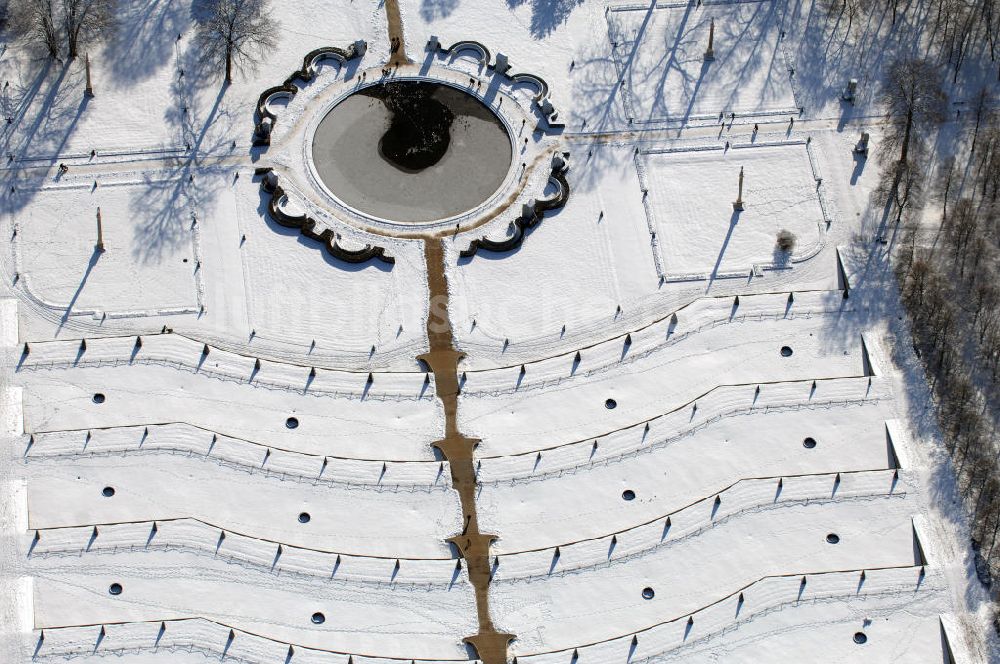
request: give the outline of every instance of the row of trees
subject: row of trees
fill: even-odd
[[[68,59],[77,58],[82,48],[106,39],[113,34],[117,26],[117,0],[10,0],[7,9],[8,26],[13,34],[44,50],[47,56],[59,60],[65,54]],[[206,63],[224,71],[226,83],[232,82],[234,71],[251,70],[263,54],[275,46],[278,26],[272,17],[268,0],[207,0],[194,8],[196,43]]]
[[[893,28],[901,18],[913,14],[913,21],[908,27],[907,37],[920,41],[926,40],[953,70],[956,78],[972,44],[983,43],[987,45],[991,61],[996,61],[998,50],[997,40],[1000,33],[1000,0],[820,0],[830,20],[841,21],[846,18],[846,28],[848,32],[859,27],[866,16],[876,17],[883,12],[888,12]],[[917,29],[920,34],[910,34],[909,29]]]
[[[979,570],[984,579],[1000,579],[1000,445],[997,440],[997,424],[1000,419],[1000,266],[1000,116],[993,100],[986,92],[980,96],[979,111],[964,124],[959,153],[934,165],[930,157],[907,155],[897,142],[898,151],[918,172],[936,165],[935,203],[940,207],[940,219],[906,215],[914,221],[904,229],[895,267],[904,303],[910,313],[914,343],[938,402],[938,421],[948,450],[952,457],[963,497],[971,516],[973,543],[979,554]],[[905,121],[898,118],[889,126],[889,133],[905,137]],[[890,74],[886,89],[894,85]],[[899,167],[904,158],[892,160]]]
[[[997,0],[934,0],[937,6],[930,28],[934,45],[952,71],[952,80],[955,82],[973,44],[985,43],[988,47],[991,62],[995,62],[998,54],[996,41],[1000,27],[1000,7]]]
[[[975,166],[976,183],[968,182],[968,172],[959,180],[954,156],[937,164],[939,155],[928,152],[928,147],[935,143],[930,139],[945,117],[947,105],[941,69],[930,60],[918,58],[901,58],[889,65],[878,99],[885,112],[885,126],[878,153],[882,177],[874,200],[889,212],[894,211],[896,224],[901,223],[904,214],[913,209],[919,209],[924,200],[927,173],[935,170],[942,173],[942,203],[946,212],[950,196],[954,195],[953,186],[982,187],[984,198],[989,192],[991,204],[995,200],[1000,181],[996,125],[996,102],[988,85],[982,87],[971,102],[971,116],[967,114],[969,134],[966,138],[969,166]]]
[[[1000,0],[819,0],[835,30],[844,30],[844,39],[856,37],[858,41],[853,45],[861,50],[883,51],[887,47],[913,52],[915,43],[924,55],[946,69],[953,83],[957,82],[963,66],[972,54],[978,58],[988,56],[990,62],[997,63],[1000,56]],[[998,65],[996,80],[1000,80],[1000,65]]]
[[[116,0],[14,0],[8,7],[10,28],[17,34],[23,35],[28,41],[42,46],[50,57],[58,59],[65,48],[69,58],[77,57],[81,44],[104,37],[115,26]]]

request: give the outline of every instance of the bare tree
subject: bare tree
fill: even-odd
[[[928,60],[920,59],[900,59],[890,65],[887,78],[882,87],[879,98],[885,108],[888,127],[882,142],[885,157],[899,149],[899,164],[907,163],[915,136],[936,125],[943,119],[945,98],[941,82],[941,75],[937,67]]]
[[[872,9],[873,0],[821,0],[820,5],[832,18],[835,13],[838,21],[846,14],[848,21],[846,28],[848,34],[850,33],[854,20],[859,16],[864,14]]]
[[[980,156],[976,176],[980,180],[981,194],[985,199],[992,189],[991,200],[996,201],[1000,188],[1000,123],[997,122],[998,114],[987,114],[987,123],[982,132],[982,140],[978,149]]]
[[[963,63],[967,56],[970,43],[974,37],[973,33],[977,29],[976,20],[980,12],[973,6],[964,0],[952,0],[949,4],[947,11],[951,19],[950,24],[951,29],[945,31],[943,47],[947,50],[947,61],[954,66],[953,77],[953,83],[956,82]]]
[[[983,18],[984,30],[988,41],[991,61],[996,61],[996,45],[997,35],[1000,30],[1000,11],[997,11],[995,0],[983,0]]]
[[[57,0],[12,0],[9,6],[11,28],[14,34],[22,37],[30,43],[44,47],[49,57],[58,59],[60,52],[60,25]]]
[[[923,256],[915,258],[912,262],[903,289],[904,298],[911,307],[915,315],[921,315],[924,307],[925,294],[936,275],[932,266]]]
[[[957,263],[966,250],[979,226],[979,220],[976,207],[970,198],[963,198],[956,202],[950,219],[946,229],[946,237],[953,250],[953,260]]]
[[[995,308],[984,308],[981,312],[977,322],[978,331],[980,344],[987,344],[986,340],[990,335],[1000,332],[1000,309]]]
[[[269,0],[210,0],[205,17],[198,22],[196,30],[198,44],[203,50],[205,59],[214,66],[224,66],[226,83],[232,83],[233,70],[246,71],[255,67],[256,59],[275,46],[278,25],[270,14]]]
[[[80,45],[86,41],[103,39],[116,25],[117,0],[61,0],[62,10],[62,16],[69,59],[74,58],[78,56]]]
[[[990,97],[990,93],[988,88],[984,86],[979,92],[976,97],[975,110],[975,124],[970,149],[970,154],[975,152],[977,140],[984,116],[990,113],[989,107]]]
[[[991,244],[983,234],[977,234],[974,238],[968,253],[969,265],[968,264],[970,278],[974,280],[980,267],[984,263],[983,259],[990,256]],[[963,257],[960,267],[960,272],[966,268],[966,257]]]
[[[973,306],[972,310],[973,314],[972,325],[976,327],[984,310],[996,309],[1000,304],[1000,288],[996,284],[997,275],[991,274],[985,278],[978,280],[973,290]]]
[[[937,235],[939,236],[948,218],[948,209],[949,197],[955,185],[959,175],[954,156],[947,156],[940,165],[938,171],[937,192],[942,204],[942,212]],[[937,237],[936,237],[932,248],[932,253],[937,243]]]
[[[902,221],[904,213],[908,214],[912,211],[920,208],[924,204],[925,184],[925,174],[921,163],[916,159],[912,158],[905,162],[894,161],[881,172],[879,182],[872,194],[874,200],[880,205],[887,205],[896,212],[894,221],[897,225]]]
[[[1000,377],[1000,326],[994,326],[989,329],[983,339],[982,346],[982,353],[986,360],[987,365],[990,370],[992,382],[996,383]]]

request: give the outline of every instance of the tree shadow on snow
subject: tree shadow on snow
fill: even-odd
[[[420,11],[421,17],[428,22],[445,18],[451,14],[459,4],[459,0],[422,0]]]
[[[118,12],[118,29],[108,41],[102,55],[103,65],[108,66],[115,79],[124,83],[132,84],[150,77],[163,67],[174,64],[178,42],[177,37],[190,27],[190,21],[183,7],[168,0],[143,0],[120,6]]]
[[[828,14],[814,3],[799,1],[795,8],[796,17],[805,12],[804,34],[797,40],[798,48],[792,55],[796,69],[796,77],[809,82],[796,89],[798,103],[807,108],[820,106],[838,98],[851,78],[858,78],[858,89],[854,102],[855,112],[864,115],[878,112],[875,103],[881,82],[879,76],[893,60],[904,57],[927,57],[931,55],[927,40],[914,39],[913,35],[932,30],[936,19],[931,3],[925,0],[913,0],[897,15],[896,24],[891,25],[891,3],[875,3],[875,9],[867,14],[852,18],[843,12],[835,16]],[[802,22],[797,18],[793,24]]]
[[[583,0],[507,0],[508,5],[512,10],[530,1],[531,9],[530,32],[535,39],[541,39],[548,36],[567,20],[574,9],[582,4]]]
[[[209,95],[199,96],[194,84],[195,76],[175,79],[173,86],[173,103],[165,111],[164,122],[174,130],[177,143],[184,146],[185,151],[167,164],[164,170],[151,174],[145,174],[140,194],[130,202],[130,210],[135,219],[134,256],[142,262],[156,262],[191,240],[192,226],[195,219],[203,220],[212,213],[221,189],[231,182],[232,171],[210,166],[211,159],[229,155],[233,149],[230,137],[233,131],[234,118],[223,102],[226,86],[221,86],[213,99],[208,101]]]
[[[689,5],[674,34],[665,34],[662,45],[650,43],[646,48],[655,48],[664,55],[651,62],[636,59],[627,71],[627,83],[634,88],[651,88],[652,102],[644,119],[648,121],[687,120],[693,110],[704,77],[711,79],[716,71],[724,71],[729,81],[729,96],[720,100],[718,111],[738,110],[737,105],[744,107],[747,103],[740,100],[740,94],[752,83],[760,89],[760,102],[765,102],[769,91],[782,82],[772,80],[777,77],[788,77],[784,67],[775,72],[775,63],[780,62],[776,52],[764,52],[765,36],[781,31],[782,17],[777,6],[766,2],[741,11],[736,21],[716,22],[716,59],[706,66],[699,44],[706,43],[710,13],[691,16],[696,9]],[[676,105],[678,98],[687,99],[686,110],[683,118],[672,115],[667,105]],[[756,80],[762,67],[767,67],[767,75],[762,82]],[[679,52],[692,56],[686,61],[679,60]],[[679,95],[671,89],[677,85],[681,87]],[[662,9],[658,11],[680,11],[672,9]]]
[[[46,59],[31,63],[39,68],[29,73],[30,82],[14,81],[3,93],[5,106],[11,110],[13,122],[5,125],[0,138],[0,153],[8,168],[0,176],[0,186],[8,212],[18,212],[30,203],[50,177],[47,167],[56,163],[90,101],[84,94],[83,62],[78,59],[63,64]]]

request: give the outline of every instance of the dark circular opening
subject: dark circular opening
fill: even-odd
[[[793,351],[791,347],[787,346],[783,346],[780,351],[781,355],[784,357],[788,357],[792,355]]]
[[[102,489],[102,495],[105,497],[111,497],[115,495],[115,490],[112,486],[107,486]]]
[[[612,409],[616,408],[617,404],[616,400],[614,399],[610,399],[610,398],[605,401],[605,407],[608,409]]]
[[[853,637],[854,642],[858,644],[862,644],[866,643],[867,639],[866,633],[861,632],[856,632]]]
[[[115,582],[110,585],[108,590],[109,594],[116,596],[121,594],[123,590],[123,586],[119,583]]]
[[[303,512],[298,515],[298,521],[303,524],[308,523],[311,519],[311,515],[307,512]]]
[[[288,429],[296,429],[299,425],[299,420],[295,417],[288,417],[285,424]]]
[[[464,90],[433,81],[395,80],[365,87],[339,101],[318,124],[311,149],[316,172],[329,190],[347,205],[380,218],[404,222],[426,222],[455,216],[479,205],[500,188],[511,166],[512,142],[506,127],[497,115],[477,97]]]
[[[812,449],[816,447],[817,443],[815,439],[811,437],[806,437],[803,441],[803,446],[808,449]]]
[[[652,600],[655,595],[654,591],[651,587],[647,587],[642,590],[642,597],[647,600]]]
[[[633,500],[636,496],[635,492],[630,489],[626,489],[622,494],[622,498],[627,501]]]
[[[829,533],[826,537],[826,541],[831,544],[836,544],[840,542],[840,537],[835,533]]]
[[[319,612],[314,612],[311,617],[311,622],[315,624],[323,624],[325,621],[325,617],[323,613]]]
[[[455,114],[445,103],[433,97],[434,86],[425,84],[390,83],[370,89],[370,95],[381,100],[391,115],[388,128],[379,140],[378,149],[381,157],[404,172],[415,173],[437,164],[448,150],[451,140],[451,127],[455,119]]]
[[[97,404],[101,404],[105,402],[106,398],[103,393],[95,393],[92,398],[92,401]]]

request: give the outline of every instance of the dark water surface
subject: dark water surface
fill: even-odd
[[[426,222],[458,215],[485,201],[500,187],[510,167],[512,148],[509,133],[496,115],[472,95],[446,85],[413,81],[397,81],[369,87],[344,99],[327,114],[317,127],[312,146],[315,167],[322,181],[342,202],[363,212],[391,221]]]

